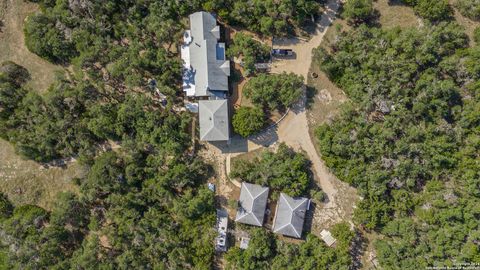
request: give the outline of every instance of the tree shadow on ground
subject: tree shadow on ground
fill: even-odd
[[[307,110],[312,108],[312,107],[314,103],[314,99],[318,92],[318,91],[319,90],[312,86],[306,86],[306,98],[305,107]]]
[[[273,125],[259,133],[251,136],[248,139],[255,143],[261,145],[265,147],[272,145],[277,142],[279,138],[278,135],[277,129],[277,125]]]
[[[402,1],[402,0],[388,0],[388,5],[393,6],[409,6]]]
[[[355,234],[352,245],[350,251],[350,255],[352,256],[353,262],[352,269],[356,270],[363,269],[362,258],[368,246],[368,241],[364,236],[359,230],[355,230]]]

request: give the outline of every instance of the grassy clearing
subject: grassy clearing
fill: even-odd
[[[260,148],[259,148],[249,152],[240,154],[241,155],[237,155],[231,158],[231,163],[232,165],[240,160],[245,160],[250,161],[254,159],[254,158],[258,158],[262,156],[261,155],[267,148],[262,147]]]
[[[331,121],[338,113],[340,105],[347,100],[347,98],[342,90],[333,84],[324,73],[320,70],[319,66],[314,64],[311,68],[307,82],[308,85],[312,94],[309,100],[309,107],[307,114],[310,130],[310,136],[314,137],[314,129],[319,125]],[[318,78],[313,78],[311,74],[315,73],[318,74]]]
[[[15,204],[36,204],[49,210],[58,192],[65,191],[71,191],[76,192],[77,188],[72,182],[72,178],[84,176],[84,169],[77,163],[71,163],[65,168],[53,167],[55,168],[45,168],[36,162],[28,160],[24,160],[15,154],[13,146],[4,140],[0,140],[0,191],[8,195],[9,199]]]
[[[397,0],[379,0],[374,2],[374,8],[379,11],[380,15],[379,20],[380,25],[384,28],[400,27],[402,28],[413,27],[417,26],[419,22],[419,18],[415,15],[413,9],[409,7]]]
[[[24,41],[23,26],[25,18],[30,14],[38,11],[38,5],[22,0],[11,0],[9,1],[0,1],[0,20],[3,20],[3,25],[0,32],[0,63],[6,61],[13,61],[27,68],[31,75],[32,79],[27,86],[36,91],[45,91],[55,78],[55,71],[61,71],[62,68],[49,62],[30,52],[26,47]]]
[[[0,191],[5,193],[14,204],[35,204],[48,209],[52,206],[56,194],[61,191],[77,191],[71,180],[82,175],[84,171],[80,165],[73,163],[64,168],[44,168],[36,162],[24,160],[15,154],[13,146],[4,140],[0,140]],[[41,92],[45,91],[55,78],[55,72],[64,70],[59,66],[49,63],[31,52],[25,47],[23,29],[24,20],[28,15],[38,11],[38,5],[21,0],[0,1],[0,19],[3,23],[0,29],[0,62],[7,61],[13,61],[27,68],[31,75],[31,80],[27,86],[33,90]]]

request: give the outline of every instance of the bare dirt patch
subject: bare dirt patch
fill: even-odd
[[[50,209],[58,192],[67,191],[77,192],[78,188],[72,183],[72,179],[76,177],[82,177],[86,171],[79,164],[74,162],[69,164],[64,168],[55,167],[51,168],[45,168],[40,164],[33,161],[24,160],[15,154],[13,146],[4,140],[0,140],[0,192],[7,194],[10,200],[15,204],[34,204],[45,208]]]
[[[307,81],[311,91],[315,91],[315,96],[309,97],[309,109],[307,113],[310,129],[310,134],[313,139],[314,135],[312,128],[324,123],[329,123],[337,114],[341,104],[348,100],[348,99],[342,90],[335,85],[327,78],[326,74],[319,70],[318,65],[313,64],[311,70],[309,77]],[[314,78],[310,75],[314,73],[318,74],[318,78]]]
[[[229,201],[238,199],[240,191],[240,183],[234,183],[228,176],[229,171],[227,169],[228,164],[230,161],[230,154],[222,154],[221,150],[205,142],[201,142],[200,149],[198,153],[206,162],[212,166],[213,172],[213,176],[207,181],[216,185],[215,195],[217,206],[215,207],[226,209],[229,215],[230,219],[234,219],[236,211],[236,207],[230,205]]]
[[[30,52],[25,46],[23,28],[25,18],[29,15],[38,12],[39,8],[36,4],[21,0],[2,0],[0,3],[0,21],[2,21],[2,25],[0,28],[0,63],[6,61],[12,61],[27,68],[31,75],[32,80],[26,85],[34,90],[40,92],[45,91],[55,78],[55,71],[61,71],[62,68],[51,63]]]
[[[238,76],[239,78],[232,83],[231,82],[232,88],[232,94],[230,98],[231,102],[235,108],[242,106],[243,94],[243,88],[247,82],[248,78],[244,76],[243,70],[239,64],[235,63],[233,72],[234,76]]]

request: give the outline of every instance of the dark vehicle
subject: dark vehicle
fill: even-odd
[[[292,56],[293,54],[293,50],[289,49],[272,49],[271,54],[274,56]]]

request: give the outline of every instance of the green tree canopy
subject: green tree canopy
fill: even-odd
[[[342,15],[351,22],[356,23],[366,22],[373,17],[374,13],[373,3],[372,0],[347,0],[344,6]]]
[[[293,149],[282,143],[278,147],[276,152],[265,150],[260,156],[250,161],[240,159],[232,164],[231,177],[237,177],[244,181],[261,185],[268,186],[278,195],[278,192],[283,192],[291,196],[298,196],[305,195],[312,181],[312,173],[310,170],[310,162],[303,153],[296,153]]]
[[[66,62],[75,55],[75,51],[71,42],[67,40],[64,33],[56,27],[54,19],[42,14],[36,14],[28,17],[27,18],[24,30],[25,36],[25,43],[28,49],[36,54],[53,62]]]
[[[439,22],[421,28],[386,30],[362,26],[341,35],[330,54],[322,50],[316,52],[320,66],[336,84],[346,92],[352,101],[342,105],[342,113],[329,124],[319,126],[316,133],[322,157],[326,163],[339,178],[357,187],[363,199],[358,203],[354,213],[354,221],[369,230],[375,230],[383,236],[374,242],[380,266],[390,269],[410,269],[434,265],[441,266],[451,265],[453,261],[479,262],[479,248],[473,244],[477,241],[480,228],[478,222],[479,205],[478,144],[478,126],[479,90],[478,53],[479,47],[467,48],[468,40],[461,27],[454,23]],[[435,8],[437,4],[433,4],[428,8]]]
[[[458,0],[455,2],[455,6],[460,12],[460,13],[468,18],[473,20],[480,21],[480,1],[476,0]]]
[[[270,53],[270,48],[266,45],[263,44],[258,41],[254,40],[253,38],[246,34],[239,32],[233,38],[233,43],[229,46],[227,50],[227,54],[231,57],[237,57],[242,56],[244,66],[247,76],[255,72],[255,63],[260,62],[264,62],[269,61]]]
[[[3,138],[5,137],[5,133],[4,129],[6,124],[5,122],[10,116],[14,114],[15,110],[18,108],[26,94],[26,90],[22,87],[25,82],[29,79],[29,73],[24,67],[20,66],[15,63],[11,62],[4,62],[0,67],[0,123],[2,123],[2,128],[0,128],[1,133]]]
[[[264,127],[265,123],[265,116],[261,108],[254,107],[241,107],[236,110],[232,120],[232,124],[235,132],[239,134],[244,137],[247,137],[254,134],[259,131]]]
[[[261,74],[249,80],[244,87],[243,93],[247,98],[251,99],[254,104],[268,110],[284,110],[289,107],[301,97],[302,93],[303,77],[291,73],[289,74],[285,73],[279,74]]]

